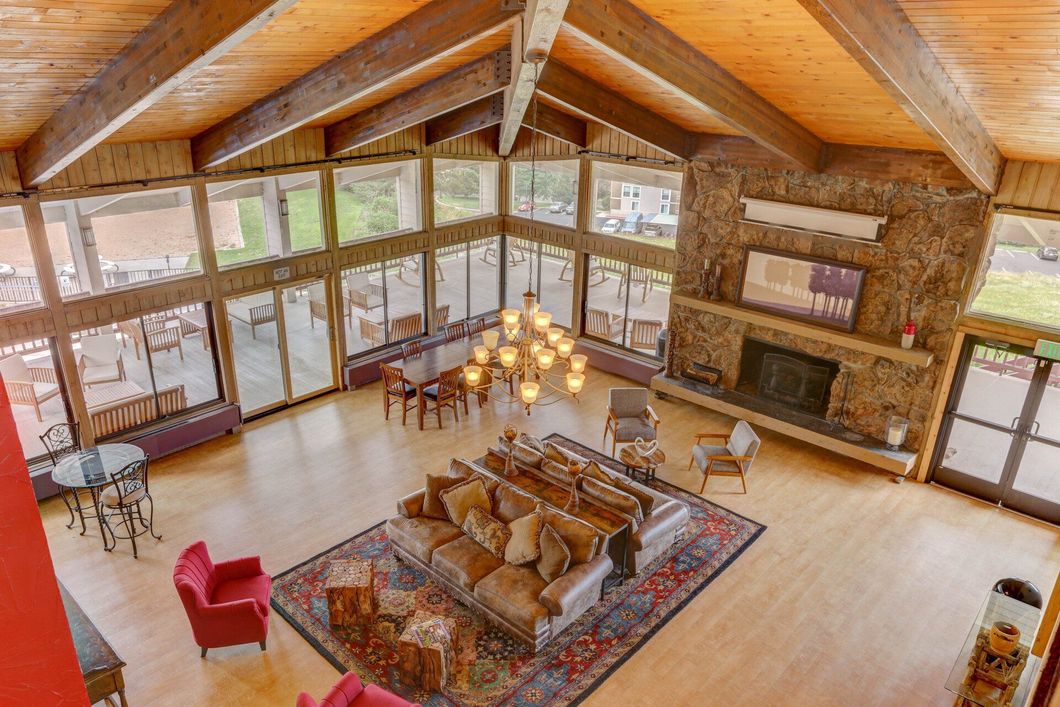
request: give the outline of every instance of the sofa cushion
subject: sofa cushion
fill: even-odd
[[[484,481],[479,478],[473,478],[441,491],[439,495],[451,522],[459,528],[463,526],[464,521],[471,506],[478,505],[488,512],[492,511],[492,505]]]
[[[568,461],[572,460],[580,462],[584,466],[588,463],[588,459],[569,450],[558,446],[552,442],[545,442],[545,458],[566,466]]]
[[[494,501],[492,515],[504,522],[509,523],[534,511],[537,505],[537,499],[508,483],[499,484],[493,495]]]
[[[612,475],[602,469],[596,461],[590,461],[583,469],[582,474],[586,477],[591,478],[608,485],[614,485],[615,481]]]
[[[505,555],[505,548],[512,536],[512,532],[505,523],[491,516],[479,506],[475,505],[469,509],[462,527],[465,533],[472,538],[499,559],[503,559]]]
[[[540,557],[540,539],[543,523],[542,515],[536,510],[509,523],[509,528],[511,535],[504,552],[504,561],[511,564],[523,564],[534,561]]]
[[[635,519],[638,523],[643,521],[644,517],[641,503],[629,493],[617,487],[603,483],[594,478],[583,478],[581,489],[587,495],[600,501],[609,507]]]
[[[645,413],[648,406],[649,391],[645,388],[610,388],[608,401],[609,407],[616,417],[620,418],[640,416]]]
[[[532,468],[539,468],[544,458],[543,453],[537,451],[522,444],[517,443],[513,445],[513,455],[516,461]]]
[[[748,472],[760,445],[760,439],[747,422],[741,419],[735,426],[728,440],[727,448],[732,456],[743,456],[752,457],[752,461],[744,462],[744,470]]]
[[[647,518],[651,513],[657,500],[657,496],[644,487],[637,483],[624,478],[618,478],[615,483],[616,488],[630,495],[636,499],[640,506],[642,518]]]
[[[503,565],[504,561],[498,558],[468,535],[462,536],[434,550],[430,565],[451,581],[469,592],[473,591],[477,583],[484,577]]]
[[[599,540],[599,534],[597,530],[587,523],[539,504],[539,509],[542,513],[544,522],[552,527],[560,535],[570,552],[572,565],[588,561],[596,554]]]
[[[540,438],[523,433],[522,432],[517,440],[518,443],[535,451],[540,454],[544,454],[545,448],[544,442]]]
[[[444,505],[439,497],[439,492],[463,482],[457,477],[426,474],[426,487],[421,514],[428,517],[444,520],[449,520]]]
[[[566,462],[560,463],[550,459],[544,459],[539,470],[554,483],[565,486],[569,485],[570,481],[570,477]]]
[[[439,547],[462,536],[464,531],[447,520],[441,520],[421,516],[409,518],[399,516],[387,520],[387,532],[391,542],[426,564],[431,562],[433,552]]]
[[[728,448],[724,446],[708,445],[695,445],[692,449],[692,456],[701,471],[705,471],[710,457],[721,456],[732,456]],[[727,460],[718,460],[713,463],[712,469],[718,471],[738,471],[739,467],[735,462]]]
[[[539,596],[547,584],[532,566],[520,566],[505,564],[479,581],[475,586],[474,595],[483,605],[495,613],[522,627],[532,635],[538,634],[538,627],[543,625],[549,620],[549,612],[539,601]]]
[[[451,458],[449,464],[447,471],[448,476],[465,480],[469,479],[478,469],[466,460]]]
[[[268,615],[272,581],[269,575],[261,574],[254,576],[230,579],[217,584],[213,591],[210,601],[213,605],[237,601],[249,598],[254,599],[263,614]]]
[[[535,567],[538,573],[546,583],[551,583],[564,574],[568,569],[571,557],[569,550],[557,531],[552,526],[545,524],[542,529],[540,536],[540,556]]]

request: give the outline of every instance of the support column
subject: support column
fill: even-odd
[[[578,337],[582,331],[584,312],[584,297],[587,290],[585,285],[587,272],[586,253],[584,246],[586,235],[592,224],[594,209],[593,188],[591,176],[591,159],[582,155],[579,159],[579,169],[577,203],[575,225],[576,232],[573,257],[574,269],[572,287],[572,307],[571,330]]]
[[[280,201],[287,195],[280,189],[278,178],[268,178],[261,182],[263,190],[264,222],[267,247],[267,251],[270,256],[289,257],[292,252],[291,240],[288,217],[281,214]]]
[[[490,162],[480,162],[479,180],[480,210],[482,214],[491,214],[498,213],[498,166],[504,163]]]
[[[438,331],[435,314],[437,306],[436,275],[436,267],[435,250],[438,246],[435,228],[434,197],[434,183],[433,158],[429,153],[421,161],[421,198],[424,229],[427,233],[429,247],[423,259],[422,265],[424,272],[423,285],[425,289],[425,296],[427,319],[427,331],[429,336],[435,335]]]
[[[353,324],[346,317],[352,306],[345,296],[345,285],[342,274],[342,266],[340,257],[339,236],[337,225],[337,203],[335,197],[335,181],[333,168],[323,168],[320,173],[322,220],[325,247],[331,254],[332,277],[328,279],[328,288],[332,310],[335,314],[330,331],[333,352],[337,362],[341,389],[347,389],[346,381],[342,375],[342,370],[347,358],[345,329]]]
[[[82,215],[75,201],[70,200],[63,204],[67,234],[74,265],[82,290],[91,294],[102,294],[105,290],[105,284],[101,269],[96,245],[85,245],[81,229],[92,228],[91,217]]]
[[[406,164],[402,166],[396,179],[399,225],[400,230],[419,230],[419,225],[416,221],[415,205],[420,197],[417,193],[417,188],[421,182],[425,183],[434,176],[428,160],[422,166],[422,179],[418,179],[415,173],[415,169]],[[431,210],[424,209],[423,215],[425,231],[433,228],[433,194],[431,194]]]

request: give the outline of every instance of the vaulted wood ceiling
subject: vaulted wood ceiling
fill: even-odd
[[[719,145],[758,157],[811,166],[827,143],[943,151],[981,188],[988,191],[1001,157],[1060,162],[1060,0],[877,0],[859,5],[856,0],[572,0],[549,55],[560,68],[574,69],[589,100],[608,101],[619,128],[637,135],[638,124],[619,112],[659,118],[662,131],[646,129],[683,158],[695,153],[697,145]],[[162,95],[142,102],[99,140],[126,142],[199,137],[200,155],[221,155],[242,148],[243,135],[224,134],[216,127],[274,93],[285,106],[301,104],[280,92],[325,63],[382,36],[397,37],[387,53],[342,67],[346,75],[379,70],[379,64],[416,48],[415,22],[428,0],[292,0],[270,3],[260,0],[224,0],[262,12],[275,12],[211,59]],[[0,3],[0,151],[20,148],[136,37],[156,30],[171,0],[16,0]],[[276,127],[327,127],[392,99],[508,45],[519,15],[515,0],[443,0],[462,13],[443,17],[452,35],[435,59],[388,67],[378,88],[345,87],[353,98],[322,103],[308,116],[289,116]],[[902,22],[907,16],[916,43],[902,46],[888,31],[857,35],[877,23]],[[585,24],[607,12],[629,24],[618,28]],[[888,56],[909,56],[909,75],[886,65]],[[266,135],[268,116],[258,116],[255,141]],[[479,23],[459,35],[472,7]],[[568,112],[593,117],[587,106],[565,105]],[[697,56],[693,72],[681,75],[687,56]],[[538,7],[563,7],[565,1],[539,0]],[[702,133],[732,137],[726,142],[695,137]],[[950,125],[933,110],[952,110]],[[933,85],[908,85],[927,77]],[[22,147],[19,160],[33,156]]]

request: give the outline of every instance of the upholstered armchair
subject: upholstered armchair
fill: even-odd
[[[78,369],[82,384],[86,387],[96,384],[121,381],[125,380],[125,371],[118,338],[111,334],[84,336],[80,339],[81,355],[78,364]]]
[[[262,651],[266,650],[272,580],[262,569],[259,557],[244,557],[214,564],[210,557],[205,543],[198,541],[181,552],[174,569],[173,580],[189,619],[196,643],[201,647],[201,656],[205,658],[208,649],[212,648],[258,642]]]
[[[59,387],[56,381],[54,368],[29,368],[21,354],[15,354],[0,361],[0,376],[3,380],[10,403],[33,406],[39,423],[43,421],[40,405],[48,400],[59,395]]]
[[[302,692],[297,696],[296,707],[348,707],[352,706],[365,707],[420,707],[418,704],[414,705],[374,684],[364,685],[355,673],[346,672],[318,704],[307,692]]]
[[[614,456],[618,443],[633,443],[638,437],[648,441],[656,440],[660,419],[648,402],[648,390],[644,388],[612,388],[609,392],[609,400],[603,442],[605,446],[608,434],[612,436],[612,446],[611,455]]]
[[[711,474],[723,476],[740,476],[743,492],[747,493],[746,476],[760,447],[760,438],[746,421],[740,420],[731,433],[701,433],[696,435],[689,465],[689,470],[695,462],[704,476],[700,491],[702,494]],[[712,439],[721,440],[724,446],[702,444],[703,439]]]

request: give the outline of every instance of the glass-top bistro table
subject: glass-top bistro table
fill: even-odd
[[[60,486],[71,490],[82,526],[82,536],[85,531],[85,520],[95,518],[99,524],[105,547],[107,546],[99,504],[101,490],[112,482],[111,475],[120,471],[133,462],[141,460],[145,457],[144,451],[135,445],[120,443],[114,444],[103,444],[68,455],[59,461],[52,470],[52,480]],[[92,514],[86,515],[81,503],[81,490],[88,490],[92,500]]]

